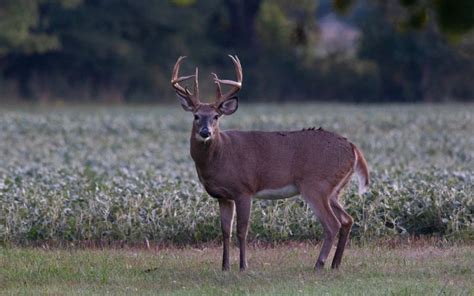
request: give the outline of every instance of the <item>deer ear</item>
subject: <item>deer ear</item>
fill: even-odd
[[[235,96],[228,99],[227,99],[219,104],[218,108],[221,113],[225,115],[230,115],[234,113],[238,108],[238,97]]]
[[[195,106],[193,102],[187,97],[181,96],[178,92],[177,95],[180,100],[181,105],[184,110],[192,112],[195,108]]]

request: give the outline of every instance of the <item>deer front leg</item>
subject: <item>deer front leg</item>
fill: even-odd
[[[239,242],[240,256],[240,270],[242,271],[247,268],[246,251],[246,244],[249,222],[250,217],[251,201],[251,197],[243,197],[235,201],[236,205],[237,219],[237,234]]]
[[[220,198],[222,199],[218,199],[219,203],[221,222],[221,226],[223,237],[223,251],[222,270],[227,272],[230,268],[229,255],[229,248],[232,229],[232,225],[234,214],[234,210],[235,206],[234,201]]]

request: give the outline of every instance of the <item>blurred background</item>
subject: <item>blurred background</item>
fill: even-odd
[[[474,0],[297,0],[293,1],[271,0],[0,0],[0,101],[16,102],[171,102],[175,100],[169,81],[173,65],[180,54],[189,56],[182,67],[182,74],[189,73],[199,65],[202,92],[213,97],[213,84],[209,74],[214,70],[223,78],[235,79],[234,68],[227,54],[238,54],[244,69],[244,86],[240,96],[242,100],[278,102],[300,100],[342,102],[399,102],[474,101]]]

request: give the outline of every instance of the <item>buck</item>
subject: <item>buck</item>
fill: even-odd
[[[185,57],[179,57],[173,69],[171,83],[176,92],[185,111],[192,112],[194,118],[190,140],[191,144],[190,151],[200,180],[208,194],[218,200],[223,238],[223,251],[222,270],[230,270],[229,249],[233,219],[235,210],[237,215],[237,234],[240,252],[240,270],[247,269],[246,245],[252,198],[277,199],[291,197],[300,194],[309,205],[322,224],[324,232],[324,238],[320,253],[315,265],[316,270],[322,269],[338,234],[339,238],[331,268],[339,268],[354,219],[344,210],[339,201],[340,192],[346,186],[354,172],[358,174],[360,195],[367,190],[369,183],[369,175],[367,163],[361,151],[344,137],[322,129],[306,129],[298,131],[280,131],[276,132],[224,130],[219,130],[219,120],[222,116],[234,114],[238,107],[238,99],[235,95],[241,89],[243,77],[242,68],[238,57],[229,55],[235,66],[237,80],[220,80],[216,74],[212,73],[213,79],[216,86],[216,100],[212,103],[201,103],[199,94],[198,73],[197,67],[194,75],[179,77],[180,65]],[[193,92],[180,84],[194,77],[194,88]],[[221,85],[231,86],[223,95]]]

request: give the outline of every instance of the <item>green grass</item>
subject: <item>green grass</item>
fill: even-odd
[[[113,294],[188,295],[327,295],[472,295],[474,291],[473,277],[474,255],[472,246],[435,247],[427,243],[395,247],[370,245],[363,247],[352,247],[348,249],[341,269],[336,271],[327,269],[319,273],[312,271],[319,247],[306,243],[302,244],[279,245],[273,248],[262,247],[250,248],[249,269],[241,274],[237,267],[237,249],[232,250],[232,271],[224,273],[220,271],[221,249],[216,247],[200,248],[142,250],[138,249],[78,250],[56,250],[0,248],[0,295],[34,294],[103,295],[107,293]]]
[[[0,243],[22,245],[47,241],[74,243],[79,241],[170,242],[181,244],[212,241],[219,238],[220,232],[217,202],[206,194],[199,182],[189,152],[189,139],[192,117],[177,104],[170,106],[130,107],[109,107],[12,108],[0,110],[0,230]],[[372,184],[369,192],[362,196],[357,196],[354,181],[344,195],[343,201],[355,221],[351,238],[362,241],[381,238],[416,235],[436,235],[452,240],[473,241],[474,151],[474,105],[344,105],[310,104],[277,105],[267,104],[252,105],[242,102],[237,113],[222,120],[223,129],[295,130],[315,126],[337,132],[347,137],[363,150],[370,166]],[[299,197],[277,201],[254,201],[249,239],[269,241],[301,240],[319,238],[322,232],[311,211]]]

